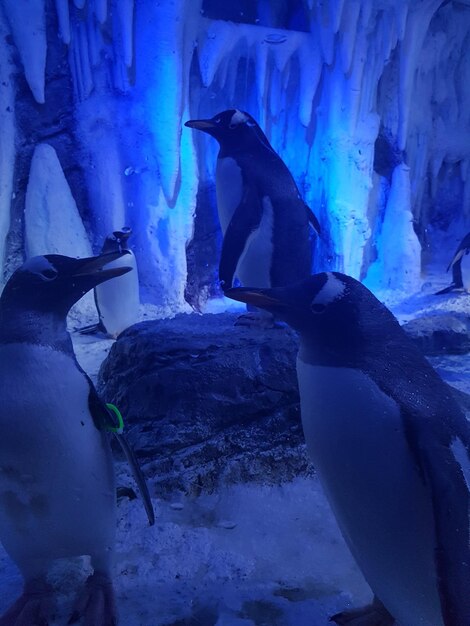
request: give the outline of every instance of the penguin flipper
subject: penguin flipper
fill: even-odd
[[[454,256],[448,266],[446,271],[448,272],[458,261],[462,259],[464,255],[468,253],[469,249],[464,247],[460,247],[456,252]]]
[[[153,525],[155,521],[155,516],[148,487],[145,478],[132,449],[124,436],[120,433],[114,432],[115,435],[124,453],[129,464],[132,474],[141,494],[150,525]],[[89,377],[84,373],[88,381],[90,389],[89,396],[89,408],[96,427],[100,430],[106,430],[110,427],[115,428],[119,426],[116,422],[116,416],[110,411],[99,397]]]
[[[123,434],[114,433],[125,455],[131,469],[132,474],[141,494],[150,526],[154,525],[155,521],[155,515],[147,483],[134,452]]]
[[[455,624],[470,624],[470,550],[469,545],[470,523],[469,516],[470,496],[469,492],[470,478],[470,440],[468,423],[462,414],[449,416],[449,423],[444,415],[438,431],[415,417],[409,420],[410,434],[415,442],[413,449],[423,474],[424,481],[430,488],[436,536],[435,558],[438,590],[440,598],[443,619],[445,626],[451,626]]]
[[[304,204],[306,211],[309,223],[319,236],[321,235],[321,227],[319,221],[316,216],[308,205]]]
[[[468,233],[462,240],[459,245],[456,251],[452,260],[447,267],[447,272],[457,262],[465,255],[470,252],[470,233]]]
[[[240,203],[235,210],[224,236],[219,267],[219,277],[224,291],[232,287],[233,280],[238,263],[246,247],[251,235],[259,228],[262,216],[263,210],[262,206],[254,190],[247,187]]]

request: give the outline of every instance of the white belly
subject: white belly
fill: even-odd
[[[0,346],[0,433],[0,539],[7,551],[22,569],[29,567],[30,562],[84,554],[100,557],[113,551],[115,528],[115,499],[114,476],[107,437],[95,428],[88,407],[88,384],[69,356],[46,347],[21,344]]]
[[[121,276],[114,278],[99,285],[94,289],[101,322],[110,336],[116,338],[123,330],[137,322],[139,310],[139,286],[137,269],[134,255],[131,253],[108,264],[106,268],[120,267],[124,266],[134,268],[129,272]]]
[[[298,358],[297,367],[301,401],[302,422],[309,452],[346,541],[371,587],[402,626],[443,626],[438,594],[434,560],[435,540],[431,498],[420,479],[409,450],[398,408],[367,375],[354,369],[311,366]]]
[[[263,215],[258,229],[254,231],[247,241],[246,246],[239,260],[236,271],[236,275],[244,286],[250,286],[262,288],[271,288],[271,272],[273,249],[272,236],[273,238],[273,208],[269,197],[263,198]]]

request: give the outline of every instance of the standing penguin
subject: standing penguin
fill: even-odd
[[[321,273],[293,286],[271,290],[242,288],[229,290],[228,296],[273,311],[301,334],[297,365],[303,427],[308,449],[344,537],[365,577],[376,595],[375,602],[362,610],[344,612],[331,618],[338,624],[387,626],[394,623],[392,615],[401,626],[462,626],[470,624],[470,554],[469,543],[470,427],[450,391],[386,307],[355,279],[339,273]]]
[[[121,256],[108,267],[112,268],[124,266],[131,268],[127,273],[113,280],[96,286],[94,290],[95,302],[99,317],[99,322],[81,329],[79,332],[83,334],[90,334],[100,331],[115,339],[123,330],[137,322],[139,307],[139,284],[137,267],[135,257],[128,244],[128,240],[132,233],[130,227],[125,227],[121,230],[114,232],[106,238],[100,254],[127,251],[127,256]]]
[[[464,291],[464,286],[462,274],[462,262],[464,255],[468,255],[470,251],[470,232],[461,241],[453,257],[447,268],[447,273],[452,267],[452,281],[451,285],[435,293],[435,295],[440,295],[448,293],[452,291]]]
[[[319,234],[320,228],[317,218],[303,201],[292,176],[285,164],[273,149],[255,120],[247,113],[234,109],[223,112],[210,119],[186,121],[186,126],[204,131],[214,137],[220,144],[216,170],[216,189],[219,220],[224,237],[219,268],[219,276],[224,290],[231,288],[235,274],[243,285],[251,285],[259,287],[274,287],[289,284],[310,275],[312,255],[309,228],[309,221]]]
[[[66,327],[66,315],[72,305],[89,290],[101,283],[131,271],[126,265],[110,269],[103,267],[128,254],[117,252],[96,257],[76,259],[58,255],[33,257],[14,273],[6,285],[0,299],[0,503],[0,540],[24,576],[24,590],[22,595],[0,620],[0,626],[46,625],[54,594],[45,577],[53,559],[90,554],[94,573],[88,580],[69,623],[75,623],[83,614],[88,625],[112,626],[117,623],[111,572],[115,538],[116,510],[114,475],[108,440],[103,429],[109,421],[109,414],[89,379],[77,363]]]

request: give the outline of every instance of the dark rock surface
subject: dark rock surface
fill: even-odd
[[[233,326],[237,316],[233,314],[203,315],[178,315],[175,319],[144,322],[132,327],[120,335],[102,366],[99,375],[99,389],[106,401],[115,403],[123,413],[128,437],[149,476],[153,476],[160,496],[179,490],[189,493],[212,489],[224,482],[256,481],[279,483],[312,471],[307,459],[301,425],[295,363],[298,342],[295,333],[287,328],[262,329]]]
[[[435,356],[449,354],[467,354],[470,350],[470,320],[467,316],[454,313],[444,313],[442,314],[434,314],[416,318],[403,325],[403,329],[417,344],[426,356]]]

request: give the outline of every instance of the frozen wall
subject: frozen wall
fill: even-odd
[[[193,286],[189,299],[195,304],[214,291],[219,240],[214,209],[213,181],[217,148],[214,141],[181,126],[189,117],[204,117],[233,106],[250,111],[260,122],[274,146],[291,169],[307,202],[321,219],[324,235],[315,249],[315,269],[335,268],[365,279],[371,287],[416,288],[420,280],[422,246],[431,256],[445,236],[450,239],[470,226],[468,170],[469,157],[470,73],[469,44],[470,4],[437,0],[346,0],[309,0],[285,3],[271,1],[218,3],[212,0],[118,0],[54,0],[5,0],[0,7],[0,175],[0,255],[6,275],[30,248],[23,234],[32,232],[34,202],[25,213],[26,191],[34,198],[37,177],[13,175],[29,166],[36,143],[54,145],[75,201],[64,203],[64,212],[76,204],[89,240],[96,251],[107,233],[126,224],[134,229],[133,243],[138,260],[144,298],[174,311],[185,307],[184,294],[187,277]],[[51,125],[64,117],[58,108],[57,72],[71,88],[69,142],[59,146],[53,129],[36,136],[28,125],[35,116]],[[15,134],[26,139],[25,153],[14,155]],[[58,201],[42,188],[40,198],[51,206]],[[187,246],[195,250],[188,268]],[[442,203],[447,203],[447,220],[442,220]],[[84,237],[77,226],[77,250]],[[23,115],[26,104],[34,115]]]

